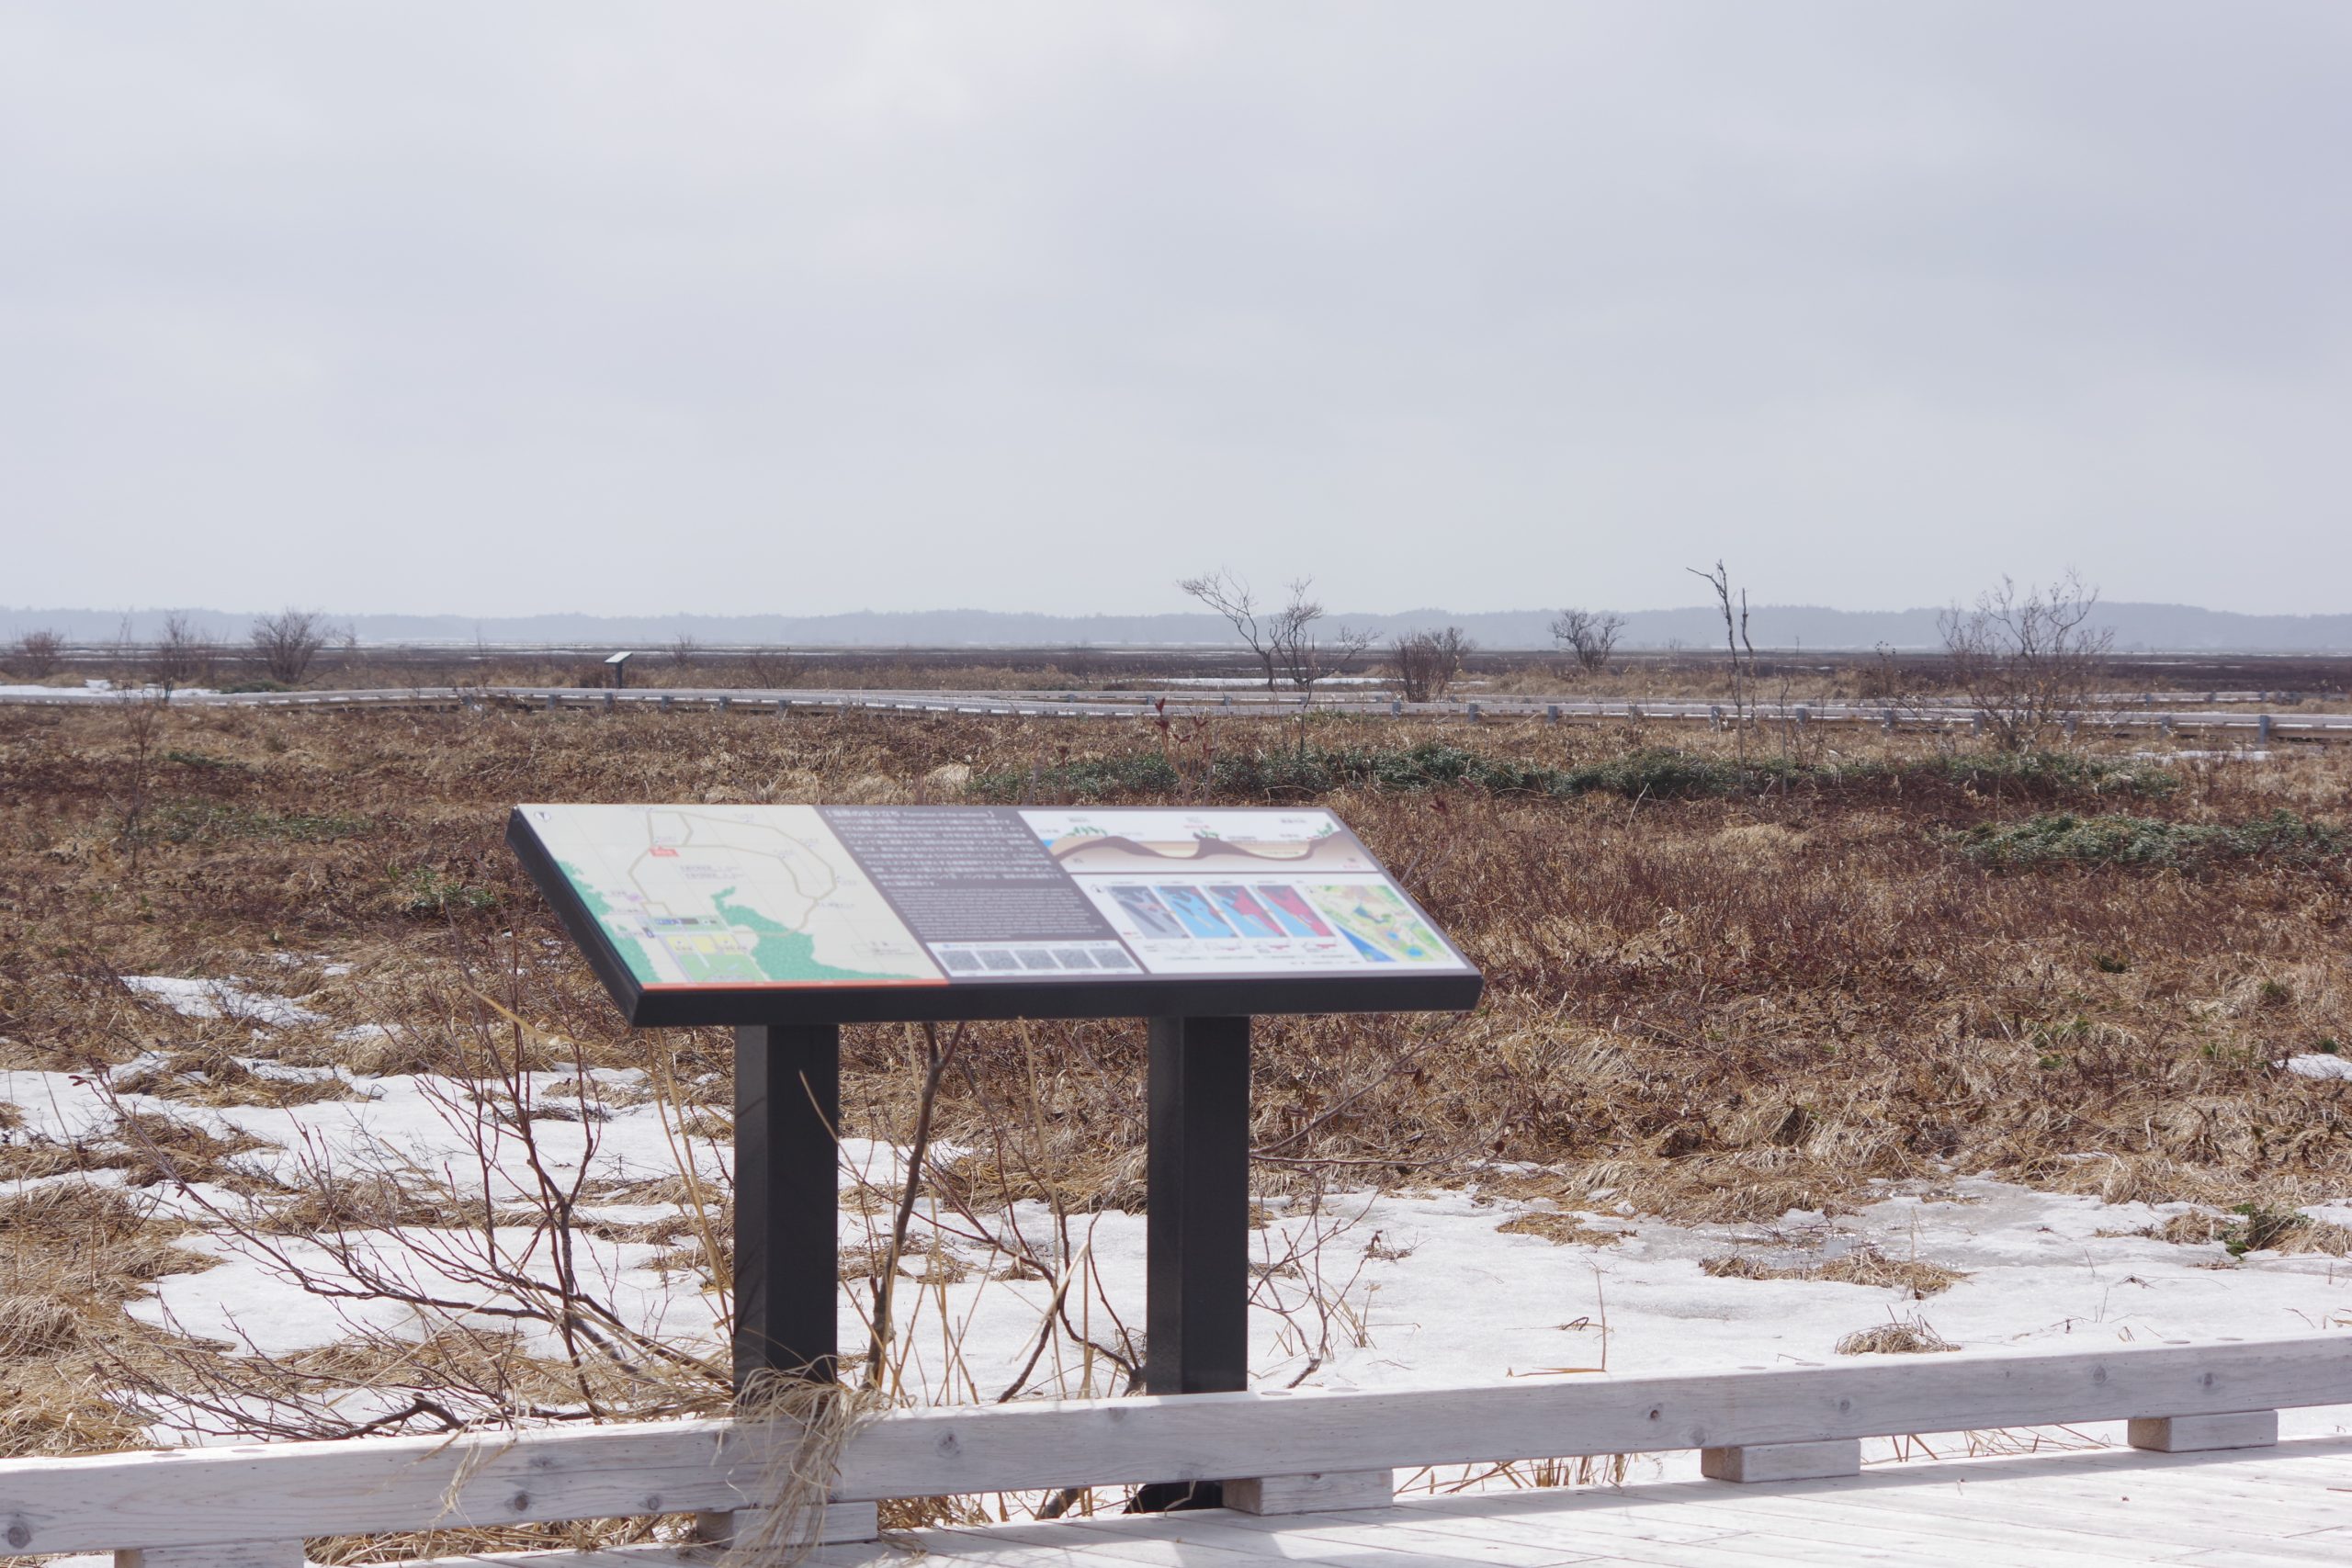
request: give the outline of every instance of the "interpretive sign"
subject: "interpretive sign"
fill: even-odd
[[[1476,1003],[1481,978],[1348,829],[1327,810],[702,805],[526,805],[515,808],[507,837],[633,1023],[648,1025],[1458,1009]]]

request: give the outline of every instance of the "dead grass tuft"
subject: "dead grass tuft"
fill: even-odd
[[[1959,1350],[1959,1346],[1944,1338],[1925,1319],[1915,1314],[1843,1336],[1835,1346],[1836,1353],[1843,1355],[1935,1353]]]
[[[1904,1291],[1914,1301],[1939,1293],[1968,1276],[1963,1271],[1921,1259],[1890,1258],[1875,1248],[1862,1246],[1832,1261],[1775,1266],[1752,1256],[1736,1255],[1702,1260],[1702,1270],[1712,1277],[1756,1280],[1795,1280],[1826,1281]]]
[[[1576,1213],[1558,1212],[1537,1212],[1521,1215],[1497,1227],[1500,1233],[1537,1235],[1556,1245],[1612,1246],[1634,1232],[1629,1229],[1605,1229],[1589,1225]]]
[[[68,1305],[52,1298],[29,1296],[0,1296],[0,1359],[52,1355],[76,1345],[84,1336],[81,1319]]]

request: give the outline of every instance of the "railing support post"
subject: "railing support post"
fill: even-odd
[[[2189,1452],[2276,1446],[2278,1425],[2277,1411],[2263,1411],[2171,1417],[2134,1417],[2128,1422],[2127,1440],[2132,1448],[2165,1452]]]
[[[1828,1478],[1859,1475],[1860,1468],[1860,1445],[1859,1439],[1828,1440],[1707,1449],[1701,1450],[1701,1472],[1709,1479],[1745,1483]]]

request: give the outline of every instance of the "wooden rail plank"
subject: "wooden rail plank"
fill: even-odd
[[[2264,1342],[2123,1347],[2091,1353],[2001,1353],[1724,1373],[1594,1378],[1572,1383],[1397,1392],[1204,1394],[900,1412],[863,1427],[846,1446],[833,1495],[842,1502],[1092,1484],[1285,1476],[1447,1463],[1822,1441],[1908,1433],[2164,1416],[2186,1417],[2352,1402],[2352,1336],[2325,1335]],[[0,1551],[25,1554],[194,1545],[377,1531],[755,1507],[774,1435],[705,1420],[461,1438],[396,1438],[0,1462]]]

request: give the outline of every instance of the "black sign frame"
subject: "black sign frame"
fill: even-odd
[[[951,979],[944,985],[757,985],[694,987],[646,986],[635,975],[518,807],[510,816],[505,839],[631,1027],[757,1026],[1002,1020],[1470,1010],[1483,994],[1483,976],[1473,967],[1419,973],[1331,971],[1285,975],[1170,976],[1143,974],[1042,979]],[[1433,932],[1442,929],[1384,871],[1388,885]],[[909,808],[950,811],[971,807]]]

